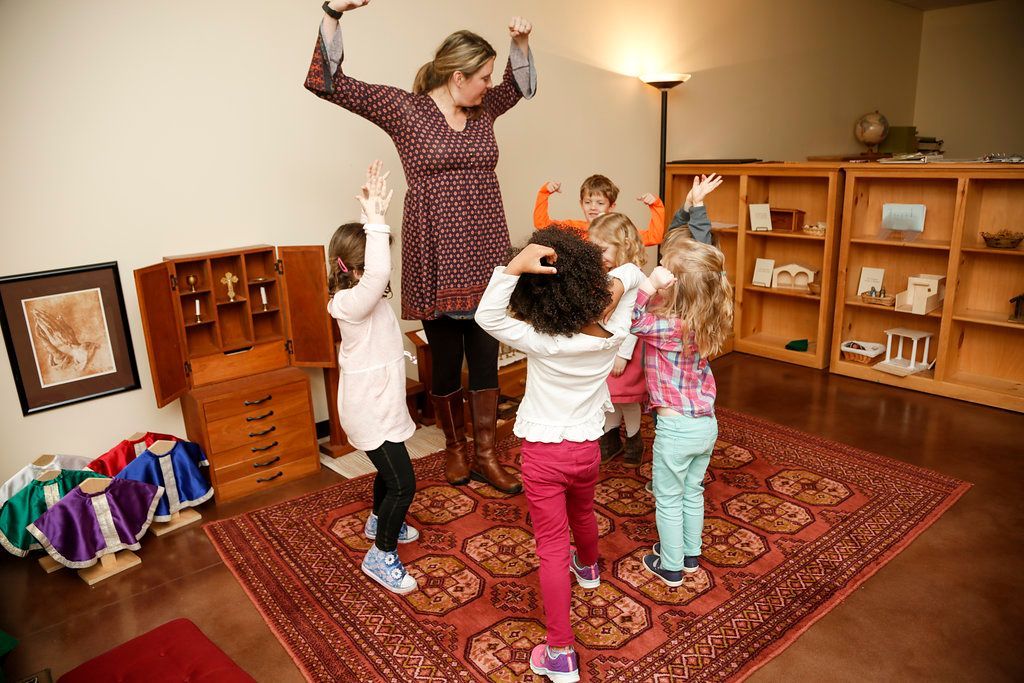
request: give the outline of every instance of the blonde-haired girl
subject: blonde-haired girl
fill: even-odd
[[[716,248],[687,238],[671,239],[663,248],[661,263],[640,288],[633,314],[632,333],[646,343],[645,367],[650,405],[657,413],[653,463],[653,485],[659,541],[643,560],[645,567],[670,586],[682,585],[682,572],[696,572],[699,566],[704,516],[703,481],[718,434],[714,408],[717,387],[707,358],[721,349],[732,323],[732,290],[725,273],[723,253]]]
[[[643,457],[643,442],[640,434],[641,406],[647,395],[643,366],[643,345],[630,333],[619,348],[608,382],[614,411],[606,414],[604,433],[600,440],[601,460],[604,464],[624,452],[623,464],[632,467],[640,467]],[[630,264],[640,267],[646,262],[643,242],[637,229],[627,216],[619,213],[607,213],[593,220],[588,230],[589,240],[602,249],[602,259],[611,276],[615,277],[617,268]],[[626,439],[624,447],[620,435],[620,425],[625,421]]]

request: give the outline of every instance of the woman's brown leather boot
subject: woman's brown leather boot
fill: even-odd
[[[470,466],[472,478],[489,484],[496,489],[507,494],[519,494],[522,490],[522,485],[516,476],[508,472],[499,462],[494,450],[495,440],[495,432],[499,392],[496,388],[469,392],[475,447],[475,457]]]
[[[470,479],[469,456],[469,445],[466,438],[463,399],[463,392],[461,388],[449,394],[440,396],[431,394],[437,423],[445,434],[447,456],[446,458],[445,475],[448,482],[454,485],[466,485]]]

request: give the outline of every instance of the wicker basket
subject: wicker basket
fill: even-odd
[[[826,232],[826,226],[822,225],[805,225],[802,229],[802,233],[809,235],[819,237],[824,236]]]
[[[885,346],[879,343],[865,342],[851,340],[842,343],[840,347],[842,359],[851,362],[866,365],[872,364],[885,350]]]
[[[986,245],[991,248],[1010,249],[1016,248],[1024,239],[1024,233],[1018,232],[1011,232],[1007,230],[1002,230],[996,233],[980,232],[984,240]]]
[[[895,296],[870,296],[869,294],[865,293],[861,295],[861,300],[865,303],[885,307],[894,307],[895,303]]]

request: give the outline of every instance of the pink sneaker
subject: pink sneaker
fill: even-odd
[[[530,658],[530,665],[532,672],[538,675],[545,676],[554,683],[576,683],[580,680],[577,655],[574,651],[563,653],[552,653],[544,643],[533,647]]]
[[[600,585],[600,577],[599,566],[597,562],[591,565],[581,566],[578,563],[578,558],[575,551],[571,555],[570,570],[575,577],[577,582],[582,588],[589,589],[597,589]]]

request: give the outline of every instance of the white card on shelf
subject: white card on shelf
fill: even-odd
[[[884,277],[884,268],[862,267],[860,279],[857,291],[858,295],[869,292],[873,287],[877,293],[882,288]]]
[[[771,231],[772,227],[770,211],[770,204],[749,204],[750,224],[750,231]]]
[[[752,279],[750,284],[766,287],[770,287],[772,282],[774,267],[774,259],[756,258],[755,267]]]

